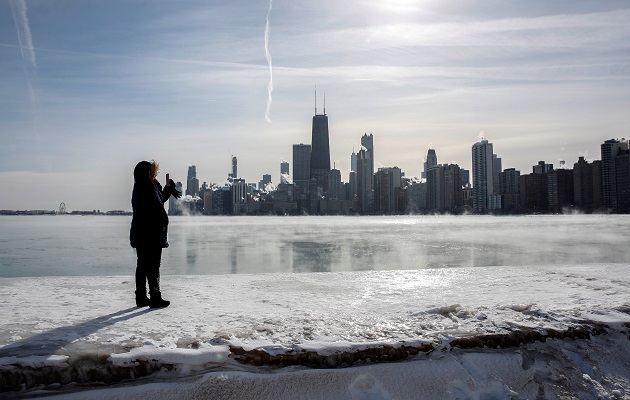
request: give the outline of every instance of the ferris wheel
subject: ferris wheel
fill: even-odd
[[[61,202],[59,206],[59,214],[65,214],[66,212],[66,206],[64,202]]]

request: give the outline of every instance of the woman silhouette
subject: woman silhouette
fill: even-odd
[[[136,290],[136,303],[138,307],[148,306],[152,308],[167,307],[171,302],[163,299],[162,300],[160,288],[160,269],[162,249],[169,246],[167,239],[167,231],[169,220],[163,205],[171,195],[177,198],[181,197],[181,192],[176,189],[173,180],[168,181],[164,189],[156,179],[159,169],[159,165],[155,160],[138,162],[134,170],[134,184],[131,203],[133,211],[130,233],[130,243],[137,253],[137,264],[135,276]],[[148,281],[150,299],[147,298],[146,285]]]

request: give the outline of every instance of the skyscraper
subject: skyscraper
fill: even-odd
[[[493,166],[493,145],[485,139],[482,139],[472,146],[472,162],[473,184],[473,211],[476,213],[485,213],[489,208],[489,198],[493,193],[493,177],[494,173]]]
[[[532,167],[532,172],[535,174],[545,174],[550,171],[553,170],[553,164],[548,164],[544,162],[546,161],[539,161],[538,164]]]
[[[324,110],[324,114],[317,114],[317,109],[312,121],[312,133],[310,167],[310,179],[316,178],[317,186],[322,188],[325,194],[328,190],[329,183],[330,163],[329,132],[328,127],[328,118]]]
[[[232,186],[232,212],[236,215],[243,214],[247,214],[247,187],[246,182],[242,179],[234,179]]]
[[[463,193],[461,181],[460,169],[457,164],[444,164],[442,165],[435,165],[427,170],[426,187],[427,187],[426,202],[427,208],[432,211],[443,212],[457,212],[463,205]]]
[[[619,152],[615,158],[616,192],[616,206],[615,211],[621,213],[630,213],[630,150],[624,149]]]
[[[348,188],[348,199],[350,203],[350,207],[352,210],[356,210],[357,188],[357,176],[358,160],[358,156],[354,149],[353,145],[353,151],[351,155],[351,169],[349,173]]]
[[[351,156],[351,171],[352,171],[356,172],[357,168],[357,154],[354,150],[354,147]]]
[[[260,181],[259,182],[259,190],[261,190],[261,191],[266,189],[266,186],[272,182],[272,178],[270,174],[263,174],[262,180]]]
[[[296,187],[296,193],[305,193],[308,191],[310,176],[311,145],[305,144],[293,144],[293,182]]]
[[[374,209],[374,160],[373,156],[374,154],[373,135],[364,134],[361,140],[362,147],[357,156],[357,203],[358,211],[362,213],[371,213]]]
[[[499,194],[500,187],[499,175],[502,171],[502,162],[501,158],[498,157],[497,154],[493,154],[493,193],[495,194]]]
[[[341,178],[341,172],[335,168],[330,171],[329,180],[329,198],[332,199],[339,199],[339,200],[343,199],[342,185]]]
[[[557,213],[561,212],[564,207],[570,207],[574,205],[574,186],[573,171],[569,169],[558,169],[549,171],[546,175],[547,177],[547,206],[549,212]]]
[[[188,169],[187,180],[187,185],[185,195],[196,196],[199,192],[199,181],[196,175],[196,165],[189,165]]]
[[[520,206],[520,172],[514,168],[508,168],[499,174],[499,194],[501,195],[502,211],[505,213],[513,213],[518,211]]]
[[[421,178],[426,179],[427,179],[427,171],[437,165],[437,158],[435,150],[431,148],[429,148],[427,154],[426,160],[424,163],[424,170],[421,174]]]
[[[615,158],[621,152],[629,148],[627,139],[611,139],[605,141],[601,146],[601,176],[602,194],[603,206],[613,211],[617,211],[617,188],[615,164]]]
[[[289,163],[285,161],[282,161],[280,165],[280,174],[283,175],[288,175],[289,173]]]
[[[373,164],[375,159],[374,154],[374,141],[373,136],[374,135],[365,133],[362,137],[361,140],[361,145],[369,152],[372,163]],[[374,170],[373,165],[372,166],[372,170]]]
[[[398,211],[396,207],[396,197],[397,189],[401,187],[402,183],[402,173],[399,167],[381,167],[376,173],[374,179],[374,210],[381,213],[392,213]]]
[[[237,179],[238,178],[237,169],[237,159],[234,155],[232,158],[232,177],[233,179]]]
[[[587,212],[591,212],[600,209],[602,205],[601,164],[601,160],[596,160],[591,163],[587,162],[584,157],[579,157],[578,161],[574,164],[573,172],[574,178],[574,197],[575,205]]]
[[[460,177],[461,183],[463,187],[470,187],[470,171],[462,168],[460,168]]]

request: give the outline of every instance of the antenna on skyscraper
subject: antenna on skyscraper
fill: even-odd
[[[326,104],[325,99],[326,99],[325,95],[325,91],[324,93],[324,104],[323,111],[323,115],[326,115]]]
[[[315,115],[317,115],[317,89],[315,84]]]

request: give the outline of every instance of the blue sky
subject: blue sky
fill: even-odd
[[[188,164],[195,164],[201,181],[223,183],[231,167],[230,152],[239,158],[239,176],[253,183],[269,172],[277,183],[281,159],[292,162],[292,143],[310,143],[310,126],[314,108],[314,87],[318,85],[320,113],[324,91],[330,130],[331,158],[347,181],[351,151],[365,131],[374,134],[377,166],[398,166],[409,176],[419,176],[428,146],[435,147],[439,163],[455,162],[470,169],[471,147],[481,132],[492,142],[505,168],[514,167],[528,174],[539,159],[557,165],[562,158],[571,166],[581,154],[598,160],[599,146],[605,139],[630,136],[630,4],[626,1],[503,1],[448,2],[435,0],[327,1],[279,0],[269,1],[0,0],[0,184],[4,189],[0,209],[55,209],[62,200],[70,209],[129,209],[133,167],[141,159],[156,159],[174,179],[185,181]],[[264,48],[267,14],[269,18],[267,47],[271,68]],[[268,116],[269,79],[274,79]]]

